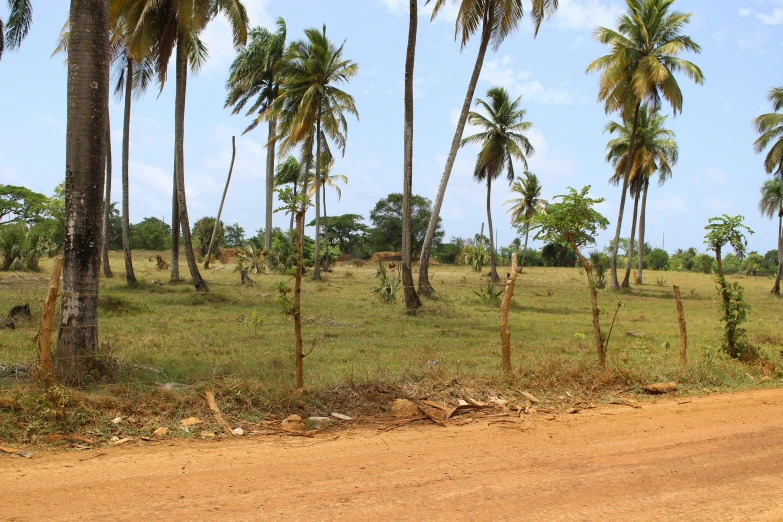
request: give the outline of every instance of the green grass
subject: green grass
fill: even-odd
[[[345,385],[415,382],[490,382],[556,395],[566,390],[584,394],[599,394],[608,389],[632,390],[647,382],[677,380],[689,391],[738,388],[779,382],[770,365],[747,365],[725,358],[720,351],[719,313],[712,276],[702,274],[645,272],[646,284],[618,293],[608,290],[599,291],[603,327],[606,332],[618,300],[623,302],[610,342],[606,372],[597,368],[592,336],[589,293],[580,269],[528,268],[519,277],[510,315],[514,377],[504,381],[500,375],[499,306],[480,299],[475,292],[486,285],[486,278],[466,267],[433,266],[430,277],[438,292],[417,315],[406,315],[400,293],[397,304],[384,304],[370,291],[376,284],[374,264],[358,268],[348,263],[339,265],[320,282],[305,279],[303,293],[304,340],[306,352],[315,342],[312,354],[305,359],[305,383],[315,393]],[[135,252],[134,264],[140,283],[131,289],[124,284],[121,253],[112,253],[113,279],[101,279],[100,337],[104,351],[122,363],[115,380],[124,386],[123,394],[145,393],[168,380],[193,385],[228,386],[223,393],[241,396],[248,385],[268,397],[290,391],[293,381],[293,321],[282,314],[275,286],[281,281],[293,286],[292,278],[281,275],[252,275],[255,285],[243,288],[231,264],[202,272],[212,293],[198,296],[189,283],[168,284],[168,272],[156,272],[150,252]],[[29,301],[35,320],[12,331],[0,331],[0,364],[35,362],[33,342],[52,262],[45,260],[42,274],[0,273],[0,316],[15,305]],[[733,276],[746,288],[746,300],[754,307],[747,324],[748,337],[778,369],[783,347],[782,301],[769,295],[770,278]],[[678,363],[679,332],[671,284],[681,285],[689,335],[689,366],[683,369]],[[0,392],[19,388],[15,380],[0,378]],[[245,320],[255,311],[265,322],[257,330]],[[666,279],[665,286],[656,285],[656,279]],[[439,361],[431,370],[428,361]],[[643,337],[628,336],[632,330]],[[188,275],[184,263],[180,274]]]

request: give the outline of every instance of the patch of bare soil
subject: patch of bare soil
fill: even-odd
[[[164,440],[137,447],[125,447],[79,452],[36,454],[32,459],[0,457],[0,518],[7,520],[141,520],[146,519],[223,520],[656,520],[714,521],[719,520],[783,520],[783,390],[764,390],[688,399],[664,399],[633,408],[621,403],[567,414],[483,417],[446,427],[411,424],[392,430],[364,428],[319,434],[313,438],[280,436],[183,443]]]

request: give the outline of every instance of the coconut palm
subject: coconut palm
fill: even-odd
[[[492,43],[493,50],[497,51],[504,40],[518,28],[523,16],[523,0],[460,0],[460,6],[455,27],[455,39],[459,38],[462,50],[471,38],[480,28],[481,38],[477,57],[457,124],[448,157],[433,206],[420,257],[419,278],[418,290],[420,294],[428,295],[434,291],[428,277],[429,261],[446,189],[460,145],[477,84],[489,44]],[[530,15],[537,35],[544,18],[556,13],[560,0],[532,0]],[[432,16],[433,20],[447,2],[455,3],[459,0],[428,0],[424,4],[433,4]]]
[[[617,30],[600,27],[596,29],[596,40],[611,47],[610,53],[592,62],[587,69],[588,73],[601,72],[598,99],[603,102],[606,113],[621,112],[624,120],[632,122],[632,130],[630,142],[630,156],[634,157],[635,139],[641,106],[645,102],[654,113],[661,108],[664,100],[670,105],[675,115],[682,111],[683,99],[675,74],[682,73],[699,85],[705,81],[701,70],[694,64],[678,56],[686,51],[700,53],[700,46],[682,32],[692,15],[670,10],[674,0],[626,0],[627,12],[619,18]],[[613,288],[619,290],[620,286],[617,276],[617,257],[626,195],[630,181],[630,172],[633,162],[628,162],[622,180],[621,200],[612,252],[611,274]]]
[[[522,270],[525,264],[529,235],[531,219],[537,214],[545,211],[548,202],[541,198],[542,187],[536,175],[530,172],[526,171],[523,177],[518,177],[511,186],[511,190],[514,195],[518,195],[519,197],[507,200],[503,205],[512,205],[506,213],[511,213],[511,222],[513,226],[524,222],[525,238],[522,259],[519,269]]]
[[[255,116],[250,125],[245,129],[244,134],[257,127],[262,121],[267,120],[268,128],[266,179],[265,251],[271,251],[274,179],[275,171],[274,165],[277,121],[274,112],[270,110],[279,93],[282,80],[281,71],[285,57],[287,29],[284,19],[277,18],[277,31],[273,33],[262,27],[255,27],[249,31],[249,44],[240,50],[231,66],[226,86],[228,91],[225,106],[234,106],[232,114],[238,114],[249,101],[254,100],[246,114]],[[267,264],[271,263],[271,258],[267,256]]]
[[[332,155],[329,146],[330,141],[344,154],[346,142],[347,126],[346,113],[359,117],[353,97],[336,86],[349,82],[358,72],[358,64],[343,58],[343,45],[337,47],[326,37],[326,25],[322,30],[310,29],[305,30],[306,40],[294,42],[282,68],[284,80],[274,112],[278,115],[281,135],[280,154],[285,154],[295,146],[310,142],[305,163],[307,167],[312,157],[312,145],[316,145],[315,162],[315,184],[319,187],[322,168]],[[315,191],[316,220],[314,280],[320,280],[320,191]]]
[[[187,207],[184,176],[184,123],[188,67],[196,73],[207,59],[206,47],[199,37],[210,21],[219,13],[225,14],[231,26],[235,46],[243,46],[247,39],[247,13],[241,0],[129,0],[124,13],[133,30],[130,45],[130,55],[135,56],[154,56],[157,76],[162,88],[166,83],[169,60],[176,49],[175,140],[172,235],[172,280],[178,280],[178,237],[177,232],[181,230],[187,260],[194,286],[198,292],[208,292],[208,287],[199,272],[193,251]]]
[[[499,281],[496,268],[491,210],[491,184],[505,169],[509,183],[514,180],[513,159],[519,160],[527,170],[527,157],[534,153],[534,148],[523,133],[529,130],[533,124],[524,120],[527,111],[520,107],[521,97],[512,101],[507,90],[502,87],[493,87],[487,93],[488,102],[480,99],[476,100],[476,105],[484,109],[487,115],[471,111],[467,119],[470,124],[481,129],[481,132],[465,138],[461,142],[463,146],[467,144],[477,144],[481,146],[474,170],[474,180],[487,183],[487,212],[489,232],[490,264],[490,274],[493,282]]]
[[[775,173],[783,177],[783,113],[779,112],[783,109],[783,87],[772,88],[769,94],[769,101],[772,103],[774,112],[762,115],[758,117],[754,120],[754,125],[760,136],[754,143],[754,148],[757,153],[761,153],[770,146],[770,149],[764,161],[765,170],[769,174]]]
[[[302,174],[303,168],[300,162],[293,156],[289,156],[286,160],[278,165],[274,182],[275,187],[279,187],[287,185],[293,185],[293,195],[296,196],[298,185],[302,179]],[[291,212],[291,219],[289,239],[289,245],[293,238],[292,234],[294,227],[294,214]]]
[[[334,165],[334,159],[331,159],[329,162],[323,165],[323,172],[321,173],[319,185],[314,183],[307,193],[311,197],[318,188],[322,189],[323,207],[324,227],[328,226],[328,221],[326,203],[326,188],[329,187],[334,189],[337,194],[338,202],[341,198],[341,190],[337,183],[348,184],[348,177],[341,174],[332,174],[331,171]],[[329,264],[328,247],[329,245],[327,228],[324,228],[324,241],[327,252],[324,264],[327,269]]]
[[[647,193],[650,178],[657,173],[660,186],[672,175],[672,166],[677,163],[679,153],[674,132],[665,128],[666,116],[651,112],[647,105],[641,105],[637,120],[633,161],[630,160],[631,139],[634,133],[633,124],[629,122],[621,123],[610,121],[607,125],[605,131],[618,136],[608,142],[606,160],[616,168],[609,182],[617,186],[628,171],[628,183],[634,202],[629,255],[622,287],[630,287],[630,273],[638,214],[639,218],[639,256],[640,262],[637,274],[637,285],[642,283],[644,232]],[[641,215],[638,211],[640,195],[642,199]]]
[[[761,189],[761,199],[759,203],[759,210],[763,216],[772,219],[776,216],[778,217],[778,268],[774,285],[771,294],[780,295],[780,283],[783,272],[783,181],[778,175],[774,179],[766,181]]]
[[[104,140],[107,123],[109,88],[109,16],[107,3],[88,0],[71,0],[69,16],[72,28],[80,37],[74,38],[68,50],[68,100],[66,146],[66,162],[65,233],[63,247],[62,300],[60,310],[60,328],[55,355],[55,372],[63,382],[80,384],[84,382],[83,370],[92,360],[98,348],[98,298],[100,271],[102,191],[105,173]]]
[[[0,17],[0,60],[5,50],[14,50],[19,48],[22,42],[29,32],[32,21],[32,17],[33,9],[31,0],[7,0],[9,12],[6,22]]]

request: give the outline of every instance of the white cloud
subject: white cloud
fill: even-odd
[[[540,178],[550,180],[558,181],[572,179],[575,174],[575,163],[563,150],[557,149],[551,149],[549,144],[542,132],[536,129],[532,129],[527,132],[527,136],[536,151],[528,160],[528,166],[530,171],[536,173]]]
[[[740,8],[738,12],[739,16],[744,17],[746,17],[752,14],[753,10],[750,8]]]
[[[6,158],[6,154],[4,151],[0,151],[0,183],[7,184],[20,184],[24,181],[18,170],[11,166],[5,163]]]
[[[207,46],[209,57],[203,69],[206,72],[224,67],[233,60],[236,54],[233,44],[233,38],[230,25],[225,17],[221,15],[214,19],[203,32],[202,38]],[[250,27],[263,26],[274,30],[274,21],[265,8],[269,0],[245,0],[245,5],[248,15]]]
[[[514,97],[522,96],[524,101],[558,105],[578,102],[582,103],[586,101],[586,97],[570,89],[565,84],[555,87],[546,87],[538,81],[529,79],[532,73],[528,71],[517,71],[510,67],[513,58],[505,54],[502,58],[486,62],[482,70],[481,80],[494,86],[500,85],[506,87]]]
[[[753,51],[761,54],[765,54],[765,47],[769,31],[762,29],[743,35],[738,39],[737,44],[741,51]],[[783,15],[783,10],[780,11]]]
[[[761,13],[757,15],[757,18],[767,25],[778,25],[783,24],[783,8],[776,8],[769,14]]]
[[[585,40],[584,36],[580,35],[579,34],[572,42],[570,46],[570,49],[574,50],[580,48],[584,45],[585,41]]]
[[[401,14],[408,3],[404,0],[381,0],[381,4],[385,5],[389,12],[393,14]]]
[[[560,0],[558,12],[552,20],[552,24],[557,28],[562,30],[581,29],[593,29],[598,26],[611,27],[615,25],[616,21],[623,11],[622,7],[616,3],[608,3],[597,0]]]

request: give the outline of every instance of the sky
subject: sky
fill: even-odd
[[[761,157],[753,152],[753,117],[772,111],[766,95],[773,86],[783,85],[783,0],[676,0],[675,9],[694,14],[686,32],[703,48],[700,55],[684,55],[701,67],[707,79],[702,87],[680,77],[684,98],[683,112],[666,123],[676,134],[681,156],[671,179],[663,187],[651,186],[648,202],[647,242],[670,251],[693,246],[703,251],[704,226],[709,218],[723,213],[743,215],[754,233],[748,247],[763,253],[776,247],[777,223],[761,217],[757,209],[761,184],[766,180]],[[495,52],[488,52],[476,94],[482,98],[490,87],[502,85],[521,100],[533,129],[527,134],[535,149],[528,166],[542,181],[544,198],[550,200],[570,187],[592,186],[592,194],[606,199],[598,208],[612,223],[597,239],[598,246],[606,246],[614,233],[621,190],[607,183],[613,169],[604,161],[608,135],[602,132],[610,118],[596,100],[598,76],[584,74],[588,64],[608,51],[592,37],[595,26],[614,27],[625,3],[619,0],[560,0],[560,13],[545,22],[535,39],[529,20]],[[245,0],[252,24],[271,27],[279,16],[287,21],[289,40],[303,38],[303,29],[326,25],[329,38],[338,43],[345,42],[344,55],[359,64],[359,76],[342,88],[355,97],[360,119],[350,119],[346,154],[332,170],[350,178],[339,203],[333,190],[326,194],[329,214],[357,213],[367,219],[374,204],[389,193],[402,191],[404,66],[408,25],[407,0]],[[189,76],[185,133],[185,177],[191,224],[204,215],[216,215],[231,157],[231,136],[237,136],[237,158],[222,218],[226,224],[238,222],[251,237],[264,222],[265,125],[243,136],[250,119],[224,108],[226,74],[235,55],[228,23],[216,18],[203,34],[211,57],[198,75]],[[49,58],[69,10],[66,0],[35,0],[32,31],[19,51],[6,53],[0,63],[0,183],[21,185],[49,195],[64,178],[66,117],[66,71],[61,57]],[[454,40],[454,7],[449,7],[433,23],[421,1],[415,72],[414,192],[434,200],[477,52],[478,37],[462,50]],[[154,215],[170,223],[174,124],[174,74],[161,92],[155,86],[132,105],[130,173],[130,222]],[[447,239],[452,236],[472,237],[486,220],[486,186],[471,179],[477,148],[466,147],[459,152],[441,214]],[[505,182],[493,183],[492,209],[499,245],[508,245],[515,236],[502,203],[512,196]],[[111,97],[114,201],[121,198],[122,101]],[[623,223],[623,236],[630,234],[630,203]],[[274,226],[288,227],[288,218],[275,213]],[[8,15],[3,3],[0,18]]]

